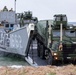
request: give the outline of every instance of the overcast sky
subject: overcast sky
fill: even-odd
[[[30,10],[31,11],[33,12],[33,16],[34,16],[38,17],[39,21],[41,18],[42,20],[47,19],[53,19],[53,15],[56,14],[66,14],[68,18],[68,21],[76,21],[76,0],[16,0],[16,5],[17,3],[16,7],[17,6],[16,10],[17,8],[16,12],[18,13],[21,12],[19,13]],[[0,0],[0,9],[1,9],[5,6],[7,6],[9,9],[12,8],[14,9],[14,0]]]

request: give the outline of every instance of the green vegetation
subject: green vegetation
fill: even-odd
[[[45,75],[56,75],[56,73],[48,73]]]

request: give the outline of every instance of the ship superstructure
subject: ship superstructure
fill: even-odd
[[[13,11],[12,7],[9,11],[6,6],[0,11],[0,29],[4,28],[3,29],[6,31],[4,32],[8,32],[12,30],[15,23],[16,17],[15,11]]]

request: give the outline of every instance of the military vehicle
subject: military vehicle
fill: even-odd
[[[49,55],[49,59],[48,57],[49,63],[54,63],[58,60],[62,60],[60,61],[65,62],[63,61],[67,59],[74,60],[76,59],[76,30],[74,26],[73,25],[69,26],[71,25],[68,25],[67,20],[67,16],[65,15],[60,14],[58,15],[54,15],[54,21],[50,31],[51,31],[51,44],[49,43],[51,45],[50,48],[51,53]],[[51,56],[52,60],[50,58]]]
[[[48,60],[48,64],[54,64],[55,62],[60,60],[60,61],[64,62],[64,60],[69,60],[67,59],[74,60],[76,59],[76,26],[70,25],[68,25],[67,18],[68,17],[64,14],[56,14],[58,15],[54,15],[54,21],[49,21],[51,22],[47,21],[44,22],[46,23],[43,24],[42,25],[43,25],[41,30],[41,32],[38,28],[39,31],[38,31],[43,37],[44,41],[42,42],[46,45],[44,46],[42,44],[38,43],[39,47],[38,45],[39,50],[38,48],[39,54],[38,55],[42,58],[46,58]],[[47,24],[45,26],[44,24]],[[44,47],[46,46],[47,48]],[[41,47],[43,48],[40,48]]]

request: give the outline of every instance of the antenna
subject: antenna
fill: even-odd
[[[15,25],[16,23],[16,0],[15,0],[14,4],[15,16]]]
[[[16,0],[15,0],[14,5],[14,9],[16,14]]]

